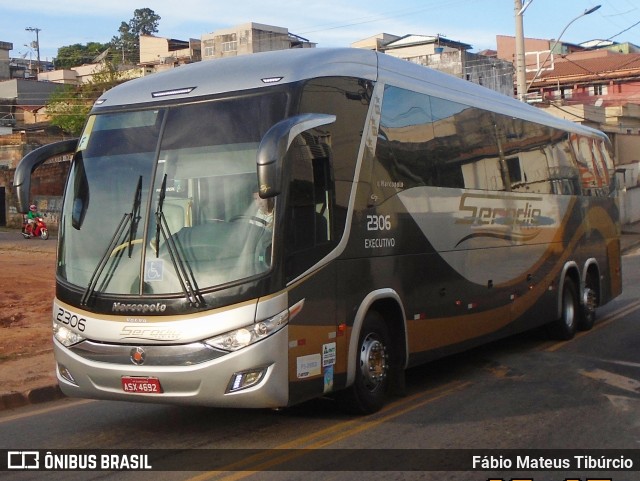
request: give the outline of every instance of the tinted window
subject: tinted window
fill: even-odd
[[[353,78],[329,78],[313,79],[304,85],[299,106],[299,113],[323,113],[336,115],[336,122],[297,135],[289,151],[287,161],[290,171],[286,220],[287,247],[286,252],[286,275],[288,280],[295,278],[312,266],[333,249],[344,232],[349,201],[359,150],[373,86],[371,82]]]

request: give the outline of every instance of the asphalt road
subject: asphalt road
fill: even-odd
[[[451,480],[524,479],[545,480],[585,479],[640,480],[640,364],[640,281],[640,256],[636,254],[623,256],[624,294],[598,311],[596,327],[568,342],[549,342],[543,330],[536,330],[408,371],[408,396],[393,400],[383,411],[368,417],[351,417],[340,412],[331,400],[321,399],[283,411],[192,408],[101,401],[63,400],[0,413],[0,450],[125,449],[141,454],[143,449],[160,449],[172,451],[153,451],[152,465],[177,470],[148,473],[120,471],[80,472],[2,472],[2,479],[46,479],[171,480],[240,479],[276,480],[308,480],[392,479]],[[634,471],[590,470],[471,470],[471,465],[462,472],[422,470],[431,455],[440,463],[444,457],[467,455],[466,448],[480,454],[491,448],[491,454],[508,458],[510,450],[549,449],[552,457],[560,458],[578,453],[599,455],[597,449],[632,450],[611,452],[613,456],[634,455]],[[230,455],[238,456],[233,471],[209,471],[218,466],[214,460]]]

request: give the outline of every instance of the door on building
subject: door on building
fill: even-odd
[[[0,226],[6,226],[6,214],[5,193],[5,187],[0,187]]]

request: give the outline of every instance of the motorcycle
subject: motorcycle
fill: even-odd
[[[25,218],[25,220],[23,223],[21,232],[24,238],[28,239],[32,237],[39,237],[43,240],[48,240],[49,236],[48,230],[43,218],[39,217],[34,219],[35,221],[33,224],[31,231],[31,234],[28,233],[27,228],[28,223]]]

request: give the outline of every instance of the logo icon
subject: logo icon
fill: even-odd
[[[7,464],[8,469],[24,470],[35,469],[39,469],[39,451],[8,451]]]
[[[144,364],[146,357],[146,353],[144,349],[140,347],[136,347],[131,350],[130,354],[130,358],[133,363],[137,365],[141,365]]]

